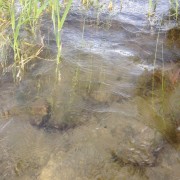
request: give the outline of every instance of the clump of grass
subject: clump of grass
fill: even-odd
[[[81,0],[81,4],[87,9],[88,9],[92,8],[98,10],[96,11],[100,11],[104,9],[109,9],[110,6],[114,5],[112,4],[112,0],[110,0],[109,5],[109,7],[104,6],[106,5],[104,4],[99,0]]]
[[[179,4],[178,0],[170,0],[170,4],[171,8],[170,7],[171,16],[173,16],[177,19],[176,20],[178,19],[179,11],[178,13],[179,9]]]
[[[13,70],[14,79],[18,81],[21,80],[22,75],[24,71],[25,64],[35,57],[40,53],[43,48],[43,39],[41,36],[41,46],[39,49],[29,56],[23,51],[24,43],[21,38],[21,31],[28,31],[33,39],[36,40],[41,17],[49,10],[51,11],[51,15],[54,27],[54,33],[56,38],[57,50],[57,65],[61,64],[60,63],[61,49],[61,30],[72,3],[72,0],[68,0],[67,4],[63,4],[58,0],[15,0],[11,0],[3,1],[5,0],[0,0],[0,20],[2,23],[0,27],[1,32],[0,35],[4,42],[8,40],[14,52],[14,72]],[[29,47],[36,46],[29,42],[25,42],[26,46],[28,45]]]
[[[170,15],[171,17],[175,17],[176,20],[178,20],[179,12],[179,4],[178,0],[169,0],[170,6]],[[154,15],[157,7],[158,1],[159,0],[149,0],[148,17],[149,15],[149,17]]]
[[[98,4],[99,4],[99,0],[81,0],[81,2],[84,6],[88,8],[88,7],[95,6]]]
[[[19,1],[19,5],[20,7],[18,10],[17,5],[17,3],[16,5],[14,0],[12,0],[10,6],[9,4],[10,17],[10,21],[12,32],[12,47],[14,51],[14,71],[13,75],[15,80],[21,80],[22,74],[24,71],[25,64],[39,54],[42,49],[41,47],[36,53],[35,51],[33,56],[32,54],[28,57],[22,50],[23,44],[20,37],[21,30],[31,29],[30,30],[31,34],[34,39],[36,38],[36,27],[38,23],[40,17],[47,5],[47,2],[46,2],[39,4],[39,0],[33,0],[27,1],[29,0],[23,0]],[[28,44],[28,43],[29,42],[25,43]]]
[[[51,17],[53,22],[54,32],[56,38],[57,50],[57,56],[56,60],[57,64],[56,73],[59,74],[58,70],[58,66],[60,63],[61,57],[60,59],[61,55],[61,30],[62,28],[66,18],[71,6],[72,2],[72,0],[68,0],[68,1],[62,16],[60,16],[60,11],[62,8],[62,4],[59,3],[59,0],[51,0],[49,4],[51,11]]]
[[[158,0],[152,1],[154,0],[149,0],[149,5],[148,16],[150,16],[154,15],[155,11],[156,11],[157,1]]]

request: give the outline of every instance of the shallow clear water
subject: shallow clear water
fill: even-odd
[[[164,98],[161,86],[154,90],[153,99],[151,93],[151,73],[145,73],[155,68],[164,69],[167,74],[172,73],[172,79],[178,71],[178,66],[175,62],[180,59],[178,40],[173,42],[173,47],[166,31],[175,25],[174,21],[165,20],[164,25],[159,26],[161,19],[168,14],[169,4],[162,1],[158,1],[156,16],[147,19],[148,3],[144,1],[123,1],[122,11],[119,7],[120,1],[116,1],[113,11],[107,11],[108,4],[105,0],[104,7],[99,13],[93,9],[84,10],[82,6],[75,1],[62,32],[62,60],[60,70],[61,74],[60,81],[56,83],[55,70],[55,62],[47,60],[54,58],[57,50],[51,21],[46,17],[42,20],[41,35],[44,36],[45,48],[41,55],[45,60],[38,60],[29,64],[28,69],[23,80],[17,86],[13,83],[11,75],[7,73],[1,77],[0,90],[0,106],[1,110],[0,123],[0,179],[9,180],[13,179],[64,180],[85,179],[109,180],[130,179],[175,180],[180,178],[179,168],[180,164],[179,144],[180,136],[179,132],[180,86],[178,77],[174,88],[170,88]]]

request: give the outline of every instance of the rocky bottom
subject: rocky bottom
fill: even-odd
[[[42,180],[57,179],[70,180],[74,179],[81,180],[109,180],[130,179],[175,180],[180,177],[179,170],[180,159],[179,146],[180,138],[179,123],[179,112],[180,86],[178,76],[175,84],[168,76],[168,71],[165,78],[167,82],[163,93],[161,87],[162,81],[161,76],[162,72],[159,70],[153,75],[151,71],[143,73],[138,79],[130,97],[124,95],[113,91],[108,91],[105,85],[95,82],[91,82],[91,89],[89,89],[83,84],[74,88],[74,100],[67,101],[66,92],[61,89],[61,85],[63,86],[63,80],[57,90],[55,98],[56,103],[49,97],[47,92],[43,97],[38,96],[30,101],[25,101],[25,95],[30,94],[34,98],[34,92],[30,93],[24,90],[24,94],[13,94],[9,99],[9,92],[13,92],[15,87],[11,84],[5,84],[1,89],[0,104],[2,108],[0,115],[0,175],[2,180],[17,180],[21,179],[34,180]],[[156,88],[153,90],[151,80],[154,77]],[[164,92],[165,98],[161,98]],[[32,89],[32,83],[29,88]]]

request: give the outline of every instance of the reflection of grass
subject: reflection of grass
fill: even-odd
[[[70,99],[69,104],[71,105],[73,103],[75,95],[76,95],[76,91],[79,81],[79,75],[80,71],[79,73],[79,67],[76,67],[76,69],[74,75],[72,79],[72,92],[70,94]]]

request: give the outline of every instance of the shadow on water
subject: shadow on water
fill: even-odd
[[[144,10],[148,10],[148,4],[143,1],[125,1],[125,8],[119,13],[116,3],[113,11],[109,14],[103,9],[101,14],[91,9],[84,11],[78,3],[73,6],[62,33],[62,56],[60,68],[61,75],[59,83],[56,79],[54,58],[56,54],[56,45],[51,22],[46,15],[42,20],[40,33],[44,38],[45,46],[39,57],[28,63],[25,68],[26,72],[22,81],[18,84],[14,84],[11,71],[7,68],[0,67],[2,75],[0,81],[0,175],[2,180],[17,179],[59,180],[86,179],[108,180],[131,179],[175,180],[180,176],[179,171],[180,158],[179,153],[180,131],[180,106],[179,102],[180,98],[179,37],[179,28],[164,28],[173,26],[173,20],[160,28],[156,17],[148,19]],[[167,11],[167,4],[163,4],[164,9],[157,9],[157,18]],[[10,66],[12,57],[8,58]]]

